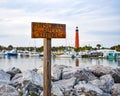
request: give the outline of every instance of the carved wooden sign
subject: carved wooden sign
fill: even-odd
[[[48,23],[36,22],[32,22],[32,38],[66,38],[66,24],[62,24]]]
[[[43,66],[44,70],[43,69],[44,76],[43,74],[44,78],[44,85],[43,89],[44,91],[43,96],[51,96],[51,38],[66,38],[66,25],[64,24],[46,23],[38,22],[32,22],[32,38],[44,38],[44,68]]]

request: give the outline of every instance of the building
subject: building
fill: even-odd
[[[79,32],[78,27],[76,27],[76,31],[75,38],[75,48],[78,48],[79,46]]]

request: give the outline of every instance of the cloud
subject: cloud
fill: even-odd
[[[90,0],[92,1],[86,0],[70,0],[72,1],[66,0],[43,0],[45,1],[39,0],[1,0],[0,3],[0,29],[1,31],[0,36],[6,37],[10,37],[11,39],[11,35],[14,35],[19,38],[19,35],[21,39],[23,35],[27,37],[26,38],[31,38],[31,22],[35,22],[64,23],[67,25],[67,41],[72,45],[74,45],[75,31],[75,27],[78,26],[79,28],[80,34],[79,32],[80,38],[80,43],[84,45],[84,44],[94,42],[98,42],[104,39],[104,41],[106,37],[103,35],[109,35],[107,38],[110,40],[113,36],[114,38],[113,39],[118,41],[120,40],[116,40],[120,37],[119,31],[120,33],[120,7],[119,5],[120,1],[118,0],[110,0],[112,1],[106,0]],[[66,44],[64,40],[62,40],[62,42],[58,45],[63,44],[61,45]],[[54,40],[55,43],[52,44],[57,45],[59,44],[55,42],[58,40]],[[31,39],[26,39],[28,40],[27,43]]]

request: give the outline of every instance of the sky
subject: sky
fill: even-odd
[[[15,47],[24,46],[28,47],[29,46],[43,46],[43,39],[41,38],[35,39],[31,38],[31,22],[42,22],[53,23],[66,24],[66,38],[60,39],[52,39],[52,46],[75,46],[75,32],[76,26],[78,26],[79,32],[79,39],[80,45],[81,47],[87,45],[93,46],[94,48],[97,44],[101,44],[104,47],[109,47],[120,44],[120,0],[0,0],[0,45],[6,46],[11,45]]]

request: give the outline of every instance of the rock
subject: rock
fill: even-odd
[[[70,68],[70,66],[60,65],[53,65],[51,68],[51,79],[54,81],[61,80],[62,78],[63,69],[66,68]],[[43,67],[39,67],[37,71],[38,74],[43,74]]]
[[[23,74],[21,73],[16,74],[14,77],[13,77],[11,81],[13,83],[12,87],[13,86],[17,89],[21,89],[23,80]]]
[[[18,73],[20,74],[17,74],[13,77],[11,81],[15,82],[16,84],[16,82],[21,83],[22,83],[23,78],[23,74],[22,73]]]
[[[40,95],[41,96],[43,96],[43,90]]]
[[[54,82],[53,81],[53,86],[57,86],[59,89],[60,87],[60,90],[65,94],[63,95],[67,94],[65,95],[70,96],[68,95],[73,88],[76,82],[76,78],[74,76],[73,78],[61,80]]]
[[[10,69],[5,73],[7,73],[11,75],[11,80],[16,74],[21,73],[21,70],[17,68],[13,67],[14,68]]]
[[[0,96],[18,96],[18,94],[17,90],[13,87],[9,85],[0,85]]]
[[[112,91],[111,89],[112,96],[119,96],[120,94],[120,83],[117,83],[112,86]]]
[[[53,78],[59,78],[61,80],[62,79],[68,79],[72,77],[67,77],[66,75],[66,78],[64,78],[63,73],[64,72],[69,71],[67,70],[71,70],[75,69],[70,66],[60,65],[53,65],[52,70],[52,74]]]
[[[91,84],[87,83],[88,84],[82,84],[81,83],[77,84],[74,88],[76,91],[76,93],[80,94],[78,95],[84,94],[86,96],[103,96],[103,91],[99,88]]]
[[[53,95],[60,96],[64,96],[62,92],[58,86],[56,85],[58,84],[53,84],[52,87],[51,92]]]
[[[27,92],[27,96],[29,93],[30,95],[34,94],[39,95],[41,94],[41,90],[43,90],[43,77],[42,73],[41,75],[34,71],[28,71],[30,70],[23,72],[23,76],[22,89],[23,94],[26,94]]]
[[[111,90],[114,83],[114,80],[111,75],[108,74],[108,75],[101,76],[100,79],[98,79],[90,81],[91,84],[95,86],[96,86],[104,91],[104,92],[109,93]]]
[[[102,65],[96,65],[91,67],[90,68],[90,69],[93,73],[95,76],[99,77],[103,75],[109,74],[113,69],[112,68],[108,66],[106,67]]]
[[[23,81],[29,81],[34,84],[41,87],[42,89],[43,87],[43,75],[41,73],[41,75],[33,71],[27,71],[23,72]]]
[[[0,84],[6,84],[10,83],[10,75],[5,72],[2,70],[0,70]]]
[[[17,87],[15,88],[19,90],[19,94],[22,94],[26,96],[26,95],[31,94],[29,95],[33,94],[40,95],[41,91],[42,89],[43,91],[43,77],[42,73],[41,75],[34,71],[33,71],[27,70],[29,71],[25,71],[21,74],[16,74],[14,78],[13,76],[12,82],[14,82],[14,86]]]
[[[117,69],[113,69],[111,73],[113,78],[114,78],[115,83],[120,83],[120,68],[115,68]]]
[[[37,70],[38,75],[39,74],[43,74],[43,67],[39,67]]]
[[[0,70],[0,80],[2,80],[9,81],[10,79],[10,75],[8,74],[2,70]]]
[[[39,70],[36,68],[31,71],[37,72]]]
[[[62,72],[63,68],[60,68],[63,66],[58,65],[54,65],[52,68],[51,72],[52,78],[52,80],[58,80],[62,79]]]
[[[88,81],[93,80],[98,78],[88,69],[82,68],[77,69],[79,68],[65,68],[63,71],[63,77],[61,78],[65,79],[72,78],[72,77],[76,77],[77,78],[77,82],[82,81]]]
[[[24,81],[23,84],[24,85],[23,90],[23,94],[27,94],[25,93],[28,92],[27,95],[29,94],[30,96],[34,94],[38,96],[40,95],[42,91],[41,87],[34,84],[29,81]]]
[[[105,82],[104,87],[105,87],[104,91],[106,92],[110,92],[111,89],[114,83],[114,80],[110,74],[102,76],[101,75],[100,80],[103,82]]]
[[[69,67],[71,68],[64,68],[62,72],[62,79],[69,79],[73,77],[74,77],[75,74],[77,74],[77,69],[75,68]]]
[[[98,78],[88,69],[81,69],[78,71],[77,72],[74,76],[77,78],[77,81],[87,81],[87,82]]]
[[[107,93],[103,93],[103,95],[101,96],[113,96],[111,94]]]
[[[59,65],[56,64],[51,67],[54,68],[55,67],[61,69],[59,70],[63,70],[65,68],[73,68],[71,66]]]

